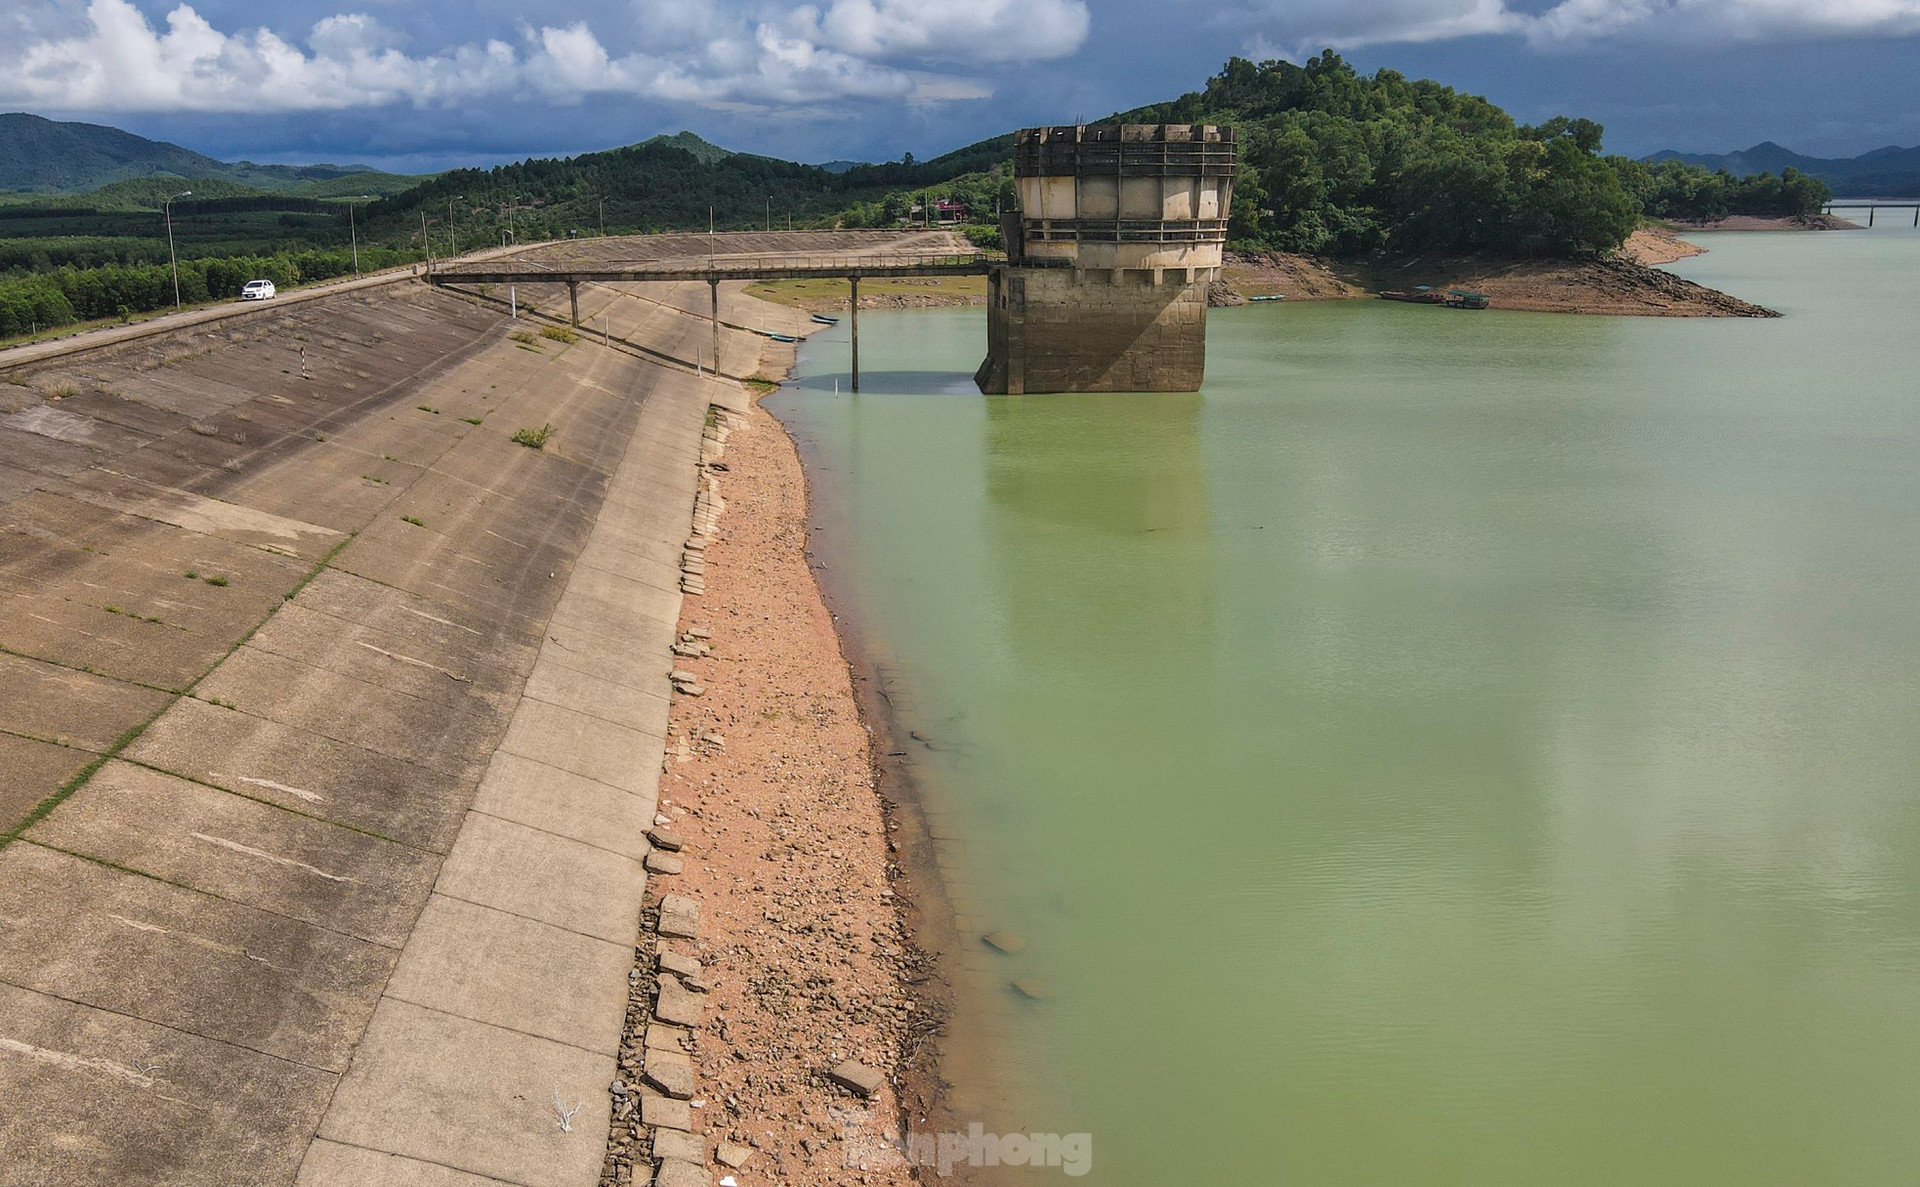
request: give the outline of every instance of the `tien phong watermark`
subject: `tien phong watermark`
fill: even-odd
[[[1088,1133],[1056,1134],[1026,1133],[996,1134],[986,1132],[982,1123],[974,1122],[966,1132],[909,1132],[903,1141],[885,1143],[887,1152],[916,1166],[933,1168],[939,1176],[951,1175],[958,1167],[1052,1167],[1074,1177],[1086,1175],[1092,1168],[1092,1135]],[[863,1161],[851,1146],[847,1149],[849,1165]]]

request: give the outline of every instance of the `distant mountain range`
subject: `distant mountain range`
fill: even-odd
[[[422,179],[376,171],[365,165],[269,165],[223,162],[170,143],[150,140],[113,127],[75,122],[60,122],[25,113],[0,113],[0,192],[66,194],[88,192],[113,183],[146,178],[216,179],[262,191],[309,197],[367,193],[394,193],[418,183]]]
[[[1644,159],[1650,162],[1672,158],[1741,176],[1764,172],[1778,175],[1787,167],[1822,179],[1841,197],[1899,196],[1909,198],[1920,194],[1920,146],[1905,148],[1890,145],[1852,158],[1835,159],[1807,157],[1768,140],[1743,151],[1725,154],[1687,154],[1667,149]]]

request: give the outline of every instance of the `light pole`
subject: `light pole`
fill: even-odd
[[[457,240],[455,230],[454,202],[465,199],[466,195],[457,195],[449,198],[448,206],[449,212],[448,228],[451,251],[450,257],[458,255]]]
[[[604,196],[600,195],[598,200],[599,210],[599,231],[600,237],[605,237],[604,202]]]
[[[423,208],[421,215],[423,248],[425,252],[425,267],[427,275],[431,275],[433,271],[433,261],[431,253],[431,244],[429,232],[429,222]]]
[[[170,264],[176,307],[176,311],[180,310],[182,305],[180,293],[176,256],[170,214],[170,205],[173,200],[190,195],[192,191],[188,190],[169,196],[163,204],[169,246]]]
[[[350,228],[350,237],[352,248],[353,269],[357,279],[360,275],[360,270],[357,252],[357,228],[354,211],[354,200],[350,199],[349,204]],[[362,195],[359,200],[365,200],[370,196]]]

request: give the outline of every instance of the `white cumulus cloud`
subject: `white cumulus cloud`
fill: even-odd
[[[337,109],[407,100],[420,103],[449,102],[491,92],[516,78],[519,66],[513,49],[498,40],[423,58],[410,58],[391,45],[388,35],[372,18],[357,14],[327,18],[311,30],[308,53],[266,29],[230,35],[217,30],[186,3],[169,12],[162,32],[126,0],[92,0],[87,9],[87,27],[72,36],[30,43],[11,68],[0,69],[0,97],[40,106],[89,111],[276,111]]]
[[[1219,21],[1250,31],[1253,44],[1262,51],[1298,55],[1325,46],[1343,49],[1372,44],[1425,42],[1486,35],[1516,35],[1537,46],[1566,46],[1612,38],[1658,37],[1696,42],[1782,40],[1828,37],[1901,37],[1920,34],[1920,0],[1563,0],[1542,10],[1516,8],[1504,0],[1255,0],[1216,11]]]
[[[1083,0],[964,0],[955,4],[920,0],[835,0],[816,18],[822,41],[840,50],[865,57],[923,56],[986,62],[1042,61],[1070,54],[1083,43],[1090,29],[1090,14]]]
[[[73,21],[58,3],[12,14],[32,34],[0,50],[0,101],[63,111],[106,112],[161,111],[250,112],[329,110],[390,105],[443,106],[523,93],[563,104],[601,93],[729,108],[823,111],[846,101],[942,102],[990,95],[992,87],[966,70],[1069,55],[1085,41],[1090,17],[1082,0],[987,0],[944,6],[888,0],[836,0],[827,8],[754,0],[733,4],[680,0],[636,0],[630,30],[609,22],[598,31],[583,20],[522,28],[516,33],[409,55],[404,38],[368,14],[351,12],[325,17],[298,38],[266,28],[222,31],[183,1],[156,23],[129,0],[87,0],[83,20]],[[629,32],[630,51],[613,53],[602,36]]]

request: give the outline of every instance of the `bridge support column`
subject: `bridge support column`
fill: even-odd
[[[851,391],[858,392],[860,387],[859,370],[858,337],[859,279],[858,275],[853,275],[849,277],[850,283],[850,325],[851,347]]]
[[[719,281],[717,277],[710,280],[710,303],[712,327],[712,344],[713,374],[720,375],[720,347],[721,343],[718,292]]]
[[[571,310],[571,325],[576,329],[580,326],[578,300],[578,282],[569,281],[568,286]]]

